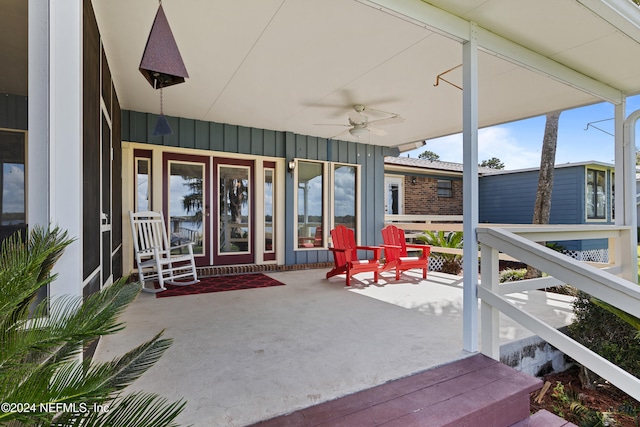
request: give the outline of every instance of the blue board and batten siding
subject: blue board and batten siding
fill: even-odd
[[[376,245],[381,243],[380,231],[384,225],[384,156],[397,155],[397,150],[384,147],[345,141],[332,140],[280,131],[267,130],[167,116],[168,121],[173,131],[172,135],[160,137],[152,137],[158,115],[131,111],[122,111],[122,141],[145,143],[156,145],[251,155],[283,158],[288,160],[293,158],[356,164],[361,166],[361,185],[358,189],[361,202],[360,223],[361,241],[362,245]],[[285,228],[286,232],[285,245],[285,265],[316,263],[332,261],[331,253],[326,250],[297,250],[293,240],[296,215],[294,211],[294,199],[297,195],[292,174],[285,173]]]
[[[504,174],[486,175],[480,178],[479,187],[479,221],[487,223],[518,224],[528,224],[532,222],[539,175],[538,169]],[[557,167],[554,172],[554,179],[552,193],[550,224],[586,224],[586,168],[583,164],[569,167]],[[577,250],[597,249],[607,247],[607,241],[599,239],[576,242],[558,242],[568,249]],[[611,206],[611,193],[608,187],[607,192],[607,206]],[[611,222],[611,211],[607,208],[606,224]],[[607,181],[611,179],[610,170],[607,174]]]

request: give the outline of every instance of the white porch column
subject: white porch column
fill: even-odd
[[[476,232],[478,224],[478,101],[478,68],[477,27],[475,23],[470,23],[470,40],[463,44],[463,229],[464,237],[463,260],[463,349],[470,352],[478,352],[478,303],[477,299],[478,269],[477,237]]]
[[[628,239],[621,242],[620,247],[616,248],[616,257],[621,257],[622,271],[621,277],[636,283],[638,274],[637,259],[637,232],[636,183],[635,176],[636,170],[635,157],[636,135],[635,128],[640,115],[640,110],[635,111],[625,120],[625,101],[615,106],[615,183],[616,187],[615,201],[616,205],[615,214],[616,225],[631,226],[631,231]]]
[[[49,54],[48,50],[49,36],[49,0],[29,0],[28,11],[28,129],[27,148],[28,152],[27,177],[27,224],[31,227],[35,225],[42,225],[46,226],[49,222],[49,152],[48,148],[49,130],[48,104],[49,98]]]
[[[58,278],[51,286],[51,294],[53,298],[67,294],[82,296],[83,279],[82,272],[82,251],[83,239],[82,216],[82,129],[82,84],[83,80],[82,69],[83,47],[82,36],[83,8],[81,0],[51,0],[50,5],[50,37],[49,41],[50,69],[49,89],[50,157],[50,211],[52,223],[68,231],[70,236],[76,238],[75,242],[68,247],[56,267]]]

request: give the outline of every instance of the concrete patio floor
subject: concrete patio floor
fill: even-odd
[[[383,275],[377,286],[364,274],[347,290],[341,277],[324,280],[325,270],[303,270],[267,274],[287,285],[274,287],[156,299],[152,294],[141,294],[121,317],[127,329],[100,341],[95,356],[96,360],[110,360],[147,340],[164,328],[164,336],[173,338],[174,343],[157,364],[132,385],[131,389],[155,392],[173,401],[184,397],[188,406],[178,419],[182,425],[207,426],[242,426],[345,395],[470,356],[462,350],[462,278],[431,271],[425,282],[418,274],[406,273],[397,283],[391,275]],[[533,290],[530,294],[515,294],[512,301],[557,327],[569,324],[572,314],[570,299]],[[533,335],[509,319],[501,317],[501,342],[505,343]]]

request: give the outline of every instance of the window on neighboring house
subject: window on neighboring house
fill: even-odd
[[[452,185],[452,181],[450,180],[438,180],[437,182],[438,196],[441,197],[451,197],[453,196]]]
[[[614,221],[615,219],[615,174],[613,171],[611,174],[611,203],[611,220]]]
[[[298,248],[303,248],[324,247],[322,227],[324,219],[324,192],[325,185],[324,178],[325,176],[323,163],[306,161],[298,161],[297,168],[297,207],[298,213],[297,228]]]
[[[606,219],[606,211],[607,207],[606,198],[606,173],[602,170],[587,169],[586,208],[587,206],[587,219]]]

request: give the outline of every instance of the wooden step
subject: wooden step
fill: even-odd
[[[292,413],[254,424],[261,427],[314,426],[327,426],[364,427],[383,425],[387,427],[439,426],[510,426],[530,417],[530,393],[542,387],[542,381],[524,374],[485,356],[479,354],[458,361],[333,400],[299,410]]]
[[[545,410],[541,410],[530,416],[529,420],[524,420],[522,424],[517,424],[512,427],[577,427],[576,425],[561,418]]]

